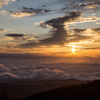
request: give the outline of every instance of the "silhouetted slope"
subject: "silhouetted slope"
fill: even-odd
[[[65,87],[63,87],[51,90],[46,92],[41,92],[43,93],[36,94],[32,96],[29,96],[21,100],[100,100],[100,80],[95,80],[97,81],[90,82],[86,84],[76,85]]]
[[[5,87],[5,91],[8,98],[9,97],[11,99],[18,99],[23,98],[27,96],[37,94],[35,93],[40,93],[44,91],[48,91],[55,88],[67,86],[79,84],[85,83],[84,84],[88,82],[89,81],[81,81],[73,79],[69,79],[67,80],[45,80],[31,81],[12,81],[7,84],[8,83],[0,83],[0,94],[2,94]],[[1,97],[0,95],[0,100],[2,100]]]

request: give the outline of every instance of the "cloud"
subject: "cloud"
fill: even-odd
[[[14,0],[0,0],[0,7],[1,9],[2,5],[6,5],[7,4],[11,1],[12,2],[16,1]]]
[[[41,9],[29,8],[23,7],[22,10],[22,12],[33,12],[37,14],[40,13],[46,12],[50,12],[52,10],[45,9]]]
[[[8,70],[9,72],[10,69],[1,64],[0,65],[0,70],[5,71],[3,70]]]
[[[100,19],[99,15],[98,17],[96,16],[92,16],[92,15],[88,17],[82,17],[82,16],[75,22],[70,22],[64,23],[68,25],[69,23],[69,25],[74,24],[74,25],[78,23],[93,22],[97,22],[96,21],[100,20]]]
[[[42,24],[39,25],[42,27],[43,27],[47,25],[51,26],[53,29],[49,32],[51,33],[51,37],[44,39],[40,40],[37,42],[31,42],[24,44],[20,44],[19,47],[24,48],[31,48],[39,46],[43,46],[58,45],[64,45],[65,42],[67,42],[67,33],[65,29],[64,28],[65,25],[63,24],[66,22],[74,22],[82,15],[80,14],[82,13],[73,11],[69,14],[61,17],[51,19],[47,21]]]
[[[76,35],[85,31],[87,29],[75,29],[77,28],[71,30],[71,35]]]
[[[19,79],[36,79],[40,80],[47,79],[76,79],[87,80],[100,78],[100,69],[99,64],[98,64],[95,64],[96,60],[97,62],[98,63],[100,62],[99,58],[96,59],[98,60],[90,59],[89,61],[88,57],[84,57],[86,58],[80,58],[82,59],[77,58],[76,57],[74,61],[72,58],[66,58],[66,61],[64,58],[63,60],[59,59],[53,60],[55,59],[50,60],[46,58],[46,61],[42,60],[38,62],[37,61],[36,63],[33,59],[25,60],[23,63],[23,60],[19,59],[16,60],[18,61],[12,59],[12,62],[10,59],[7,61],[10,61],[9,64],[6,65],[6,63],[0,64],[0,80],[3,79],[1,80],[8,79],[13,79],[11,78],[16,79],[16,78]],[[94,64],[97,65],[95,67],[97,68],[94,68]],[[35,63],[34,65],[34,61]],[[22,63],[19,63],[20,62]]]
[[[24,7],[20,10],[22,11],[15,11],[17,12],[11,11],[7,11],[13,15],[10,16],[18,18],[19,17],[24,17],[31,16],[37,14],[46,12],[50,12],[51,10],[46,9],[42,9],[28,8]],[[2,13],[5,13],[5,11],[2,11]]]
[[[13,14],[10,16],[17,18],[30,16],[35,14],[37,13],[31,12],[17,12],[9,11],[9,13]]]
[[[98,28],[93,28],[92,30],[100,33],[100,27]]]
[[[20,34],[13,33],[9,34],[4,35],[9,37],[11,38],[4,38],[8,40],[13,40],[13,42],[16,38],[18,42],[18,38],[19,39],[23,41],[30,41],[34,40],[35,37],[29,36],[31,35],[27,35],[21,34]],[[4,40],[4,39],[3,38],[3,40]],[[16,42],[16,41],[15,40],[15,42]]]
[[[92,48],[92,47],[87,48],[85,47],[86,48],[82,48],[86,50],[93,49],[100,49],[100,47],[96,47]]]
[[[67,41],[70,42],[68,43],[75,42],[73,43],[78,42],[85,40],[91,39],[91,36],[87,36],[75,35],[76,36],[72,35],[74,36],[68,36],[71,38]]]
[[[3,33],[7,31],[8,30],[2,29],[0,29],[0,33]]]
[[[88,3],[75,3],[77,4],[74,3],[76,7],[81,7],[94,8],[98,6],[99,4],[100,6],[100,2],[90,2]]]
[[[61,10],[72,9],[74,10],[75,9],[87,11],[86,10],[88,11],[93,10],[99,10],[100,8],[100,2],[98,1],[92,1],[88,0],[90,1],[86,0],[81,0],[83,1],[80,0],[76,2],[72,2],[65,4],[65,8],[64,6]],[[81,2],[80,3],[80,1],[81,1]]]
[[[74,34],[72,35],[76,35],[87,36],[93,36],[100,35],[98,33],[100,32],[100,28],[88,28],[86,29],[73,29],[70,31]]]
[[[70,37],[68,39],[69,40],[69,43],[80,44],[83,46],[83,50],[84,48],[87,48],[87,47],[84,47],[84,46],[86,44],[86,45],[92,44],[93,46],[92,48],[91,45],[90,46],[88,46],[88,49],[94,49],[94,45],[96,46],[95,49],[98,49],[97,45],[95,45],[95,43],[100,43],[100,28],[87,28],[87,29],[72,29],[72,30],[70,30],[70,34],[67,37]]]
[[[100,24],[100,22],[98,22],[95,24]]]
[[[22,37],[26,35],[20,34],[6,34],[6,36],[13,37],[17,38],[15,37]]]
[[[7,11],[6,10],[2,10],[1,13],[3,14],[7,14]]]

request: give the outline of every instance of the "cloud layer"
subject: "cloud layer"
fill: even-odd
[[[95,64],[96,60],[92,60],[92,63],[91,60],[81,60],[83,59],[74,61],[71,59],[67,60],[55,59],[49,59],[45,58],[47,59],[42,59],[37,61],[37,63],[35,60],[31,59],[27,60],[29,59],[20,60],[22,59],[17,59],[17,62],[16,59],[11,59],[13,60],[9,59],[5,61],[6,60],[1,61],[5,63],[1,64],[0,65],[0,81],[2,81],[6,79],[6,80],[9,79],[7,80],[14,79],[22,79],[20,80],[24,79],[25,80],[30,79],[34,80],[33,79],[39,80],[62,79],[69,79],[88,80],[99,79],[100,77],[99,71],[100,73],[99,60],[97,65],[96,63],[94,67],[94,62]]]

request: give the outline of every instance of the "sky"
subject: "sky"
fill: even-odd
[[[0,54],[4,53],[11,54],[24,54],[28,53],[38,55],[42,55],[70,57],[83,57],[87,56],[92,57],[100,57],[100,8],[100,4],[99,0],[39,0],[41,1],[35,0],[0,0]]]

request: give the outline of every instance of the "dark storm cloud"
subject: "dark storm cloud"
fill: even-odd
[[[26,35],[20,34],[6,34],[6,36],[13,37],[17,38],[15,37],[22,37]]]
[[[49,32],[53,34],[52,35],[50,38],[45,38],[47,39],[40,40],[37,42],[32,42],[24,44],[20,44],[19,47],[22,48],[32,48],[38,46],[45,46],[56,45],[60,45],[60,46],[64,45],[65,42],[67,42],[67,33],[65,29],[64,28],[65,25],[63,24],[66,22],[75,22],[81,15],[81,13],[79,12],[72,11],[69,15],[61,16],[63,17],[54,18],[43,23],[44,24],[40,24],[40,26],[45,27],[47,26],[45,25],[48,25],[52,27],[53,28],[51,32]]]

